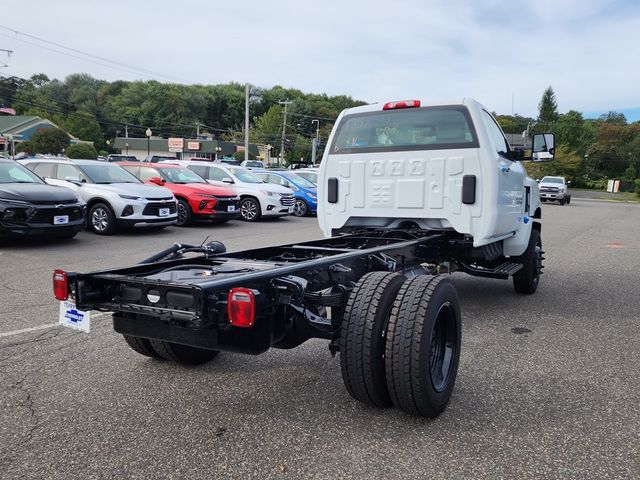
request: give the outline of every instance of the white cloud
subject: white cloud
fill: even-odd
[[[413,97],[453,100],[472,95],[494,111],[510,113],[513,92],[516,112],[534,116],[543,91],[549,84],[555,88],[561,111],[607,109],[640,106],[637,84],[640,74],[635,52],[640,39],[639,28],[640,10],[633,2],[560,0],[514,1],[494,0],[437,2],[433,0],[368,1],[328,0],[320,2],[258,1],[213,2],[188,0],[179,3],[160,0],[152,3],[117,0],[111,2],[34,0],[13,6],[11,28],[141,68],[198,83],[250,82],[262,86],[282,85],[316,93],[345,94],[370,102]],[[8,72],[25,77],[41,71],[55,78],[83,70],[100,78],[146,78],[141,75],[112,69],[51,52],[21,42],[2,31],[0,47],[14,49]]]

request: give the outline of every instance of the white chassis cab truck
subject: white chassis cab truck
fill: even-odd
[[[319,173],[319,223],[327,239],[228,253],[220,241],[199,245],[176,244],[132,266],[89,273],[54,271],[53,282],[55,297],[65,303],[60,316],[76,318],[89,310],[113,312],[113,325],[133,350],[149,358],[195,365],[213,360],[222,350],[257,355],[271,348],[293,349],[311,338],[327,339],[331,354],[339,353],[344,386],[353,398],[373,407],[397,407],[408,413],[433,418],[445,409],[454,388],[461,346],[461,309],[454,284],[446,273],[459,271],[478,276],[506,279],[512,276],[516,292],[531,294],[536,290],[542,269],[541,214],[537,183],[527,176],[521,160],[550,161],[554,156],[553,134],[534,135],[532,154],[526,159],[523,150],[512,150],[495,119],[477,102],[466,98],[461,103],[439,104],[410,100],[352,108],[341,113],[330,136]]]

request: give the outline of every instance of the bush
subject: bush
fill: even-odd
[[[68,147],[65,153],[68,158],[77,159],[97,159],[98,155],[97,151],[92,145],[86,144],[76,144]]]
[[[585,183],[585,188],[597,190],[606,191],[607,189],[608,183],[608,179],[599,179],[597,180],[587,180]]]
[[[69,146],[70,142],[69,134],[57,128],[45,128],[43,129],[39,129],[31,138],[29,142],[30,146],[29,152],[32,153],[51,154],[56,155],[60,153]]]
[[[640,197],[640,177],[638,180],[637,178],[634,182],[635,187],[634,190],[637,196]]]

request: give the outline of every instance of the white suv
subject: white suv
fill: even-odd
[[[295,200],[292,190],[286,187],[266,183],[246,168],[204,161],[178,161],[169,163],[178,163],[187,167],[205,179],[211,184],[223,186],[232,187],[241,198],[240,206],[241,218],[246,221],[257,221],[263,216],[277,217],[288,215],[293,212]]]
[[[41,159],[22,159],[21,163],[44,179],[49,184],[62,186],[72,189],[87,205],[87,227],[96,234],[106,235],[114,233],[118,226],[131,227],[135,226],[162,227],[175,224],[177,220],[176,201],[171,191],[163,187],[144,185],[137,178],[120,167],[111,163],[89,160],[69,160],[45,158]]]

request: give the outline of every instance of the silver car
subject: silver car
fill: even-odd
[[[74,191],[87,205],[87,228],[97,234],[106,235],[114,233],[118,227],[163,227],[175,224],[177,220],[176,200],[171,191],[163,187],[146,185],[141,182],[134,176],[120,167],[111,163],[89,160],[75,160],[42,158],[19,160],[22,164],[44,179],[47,183],[66,187]]]

